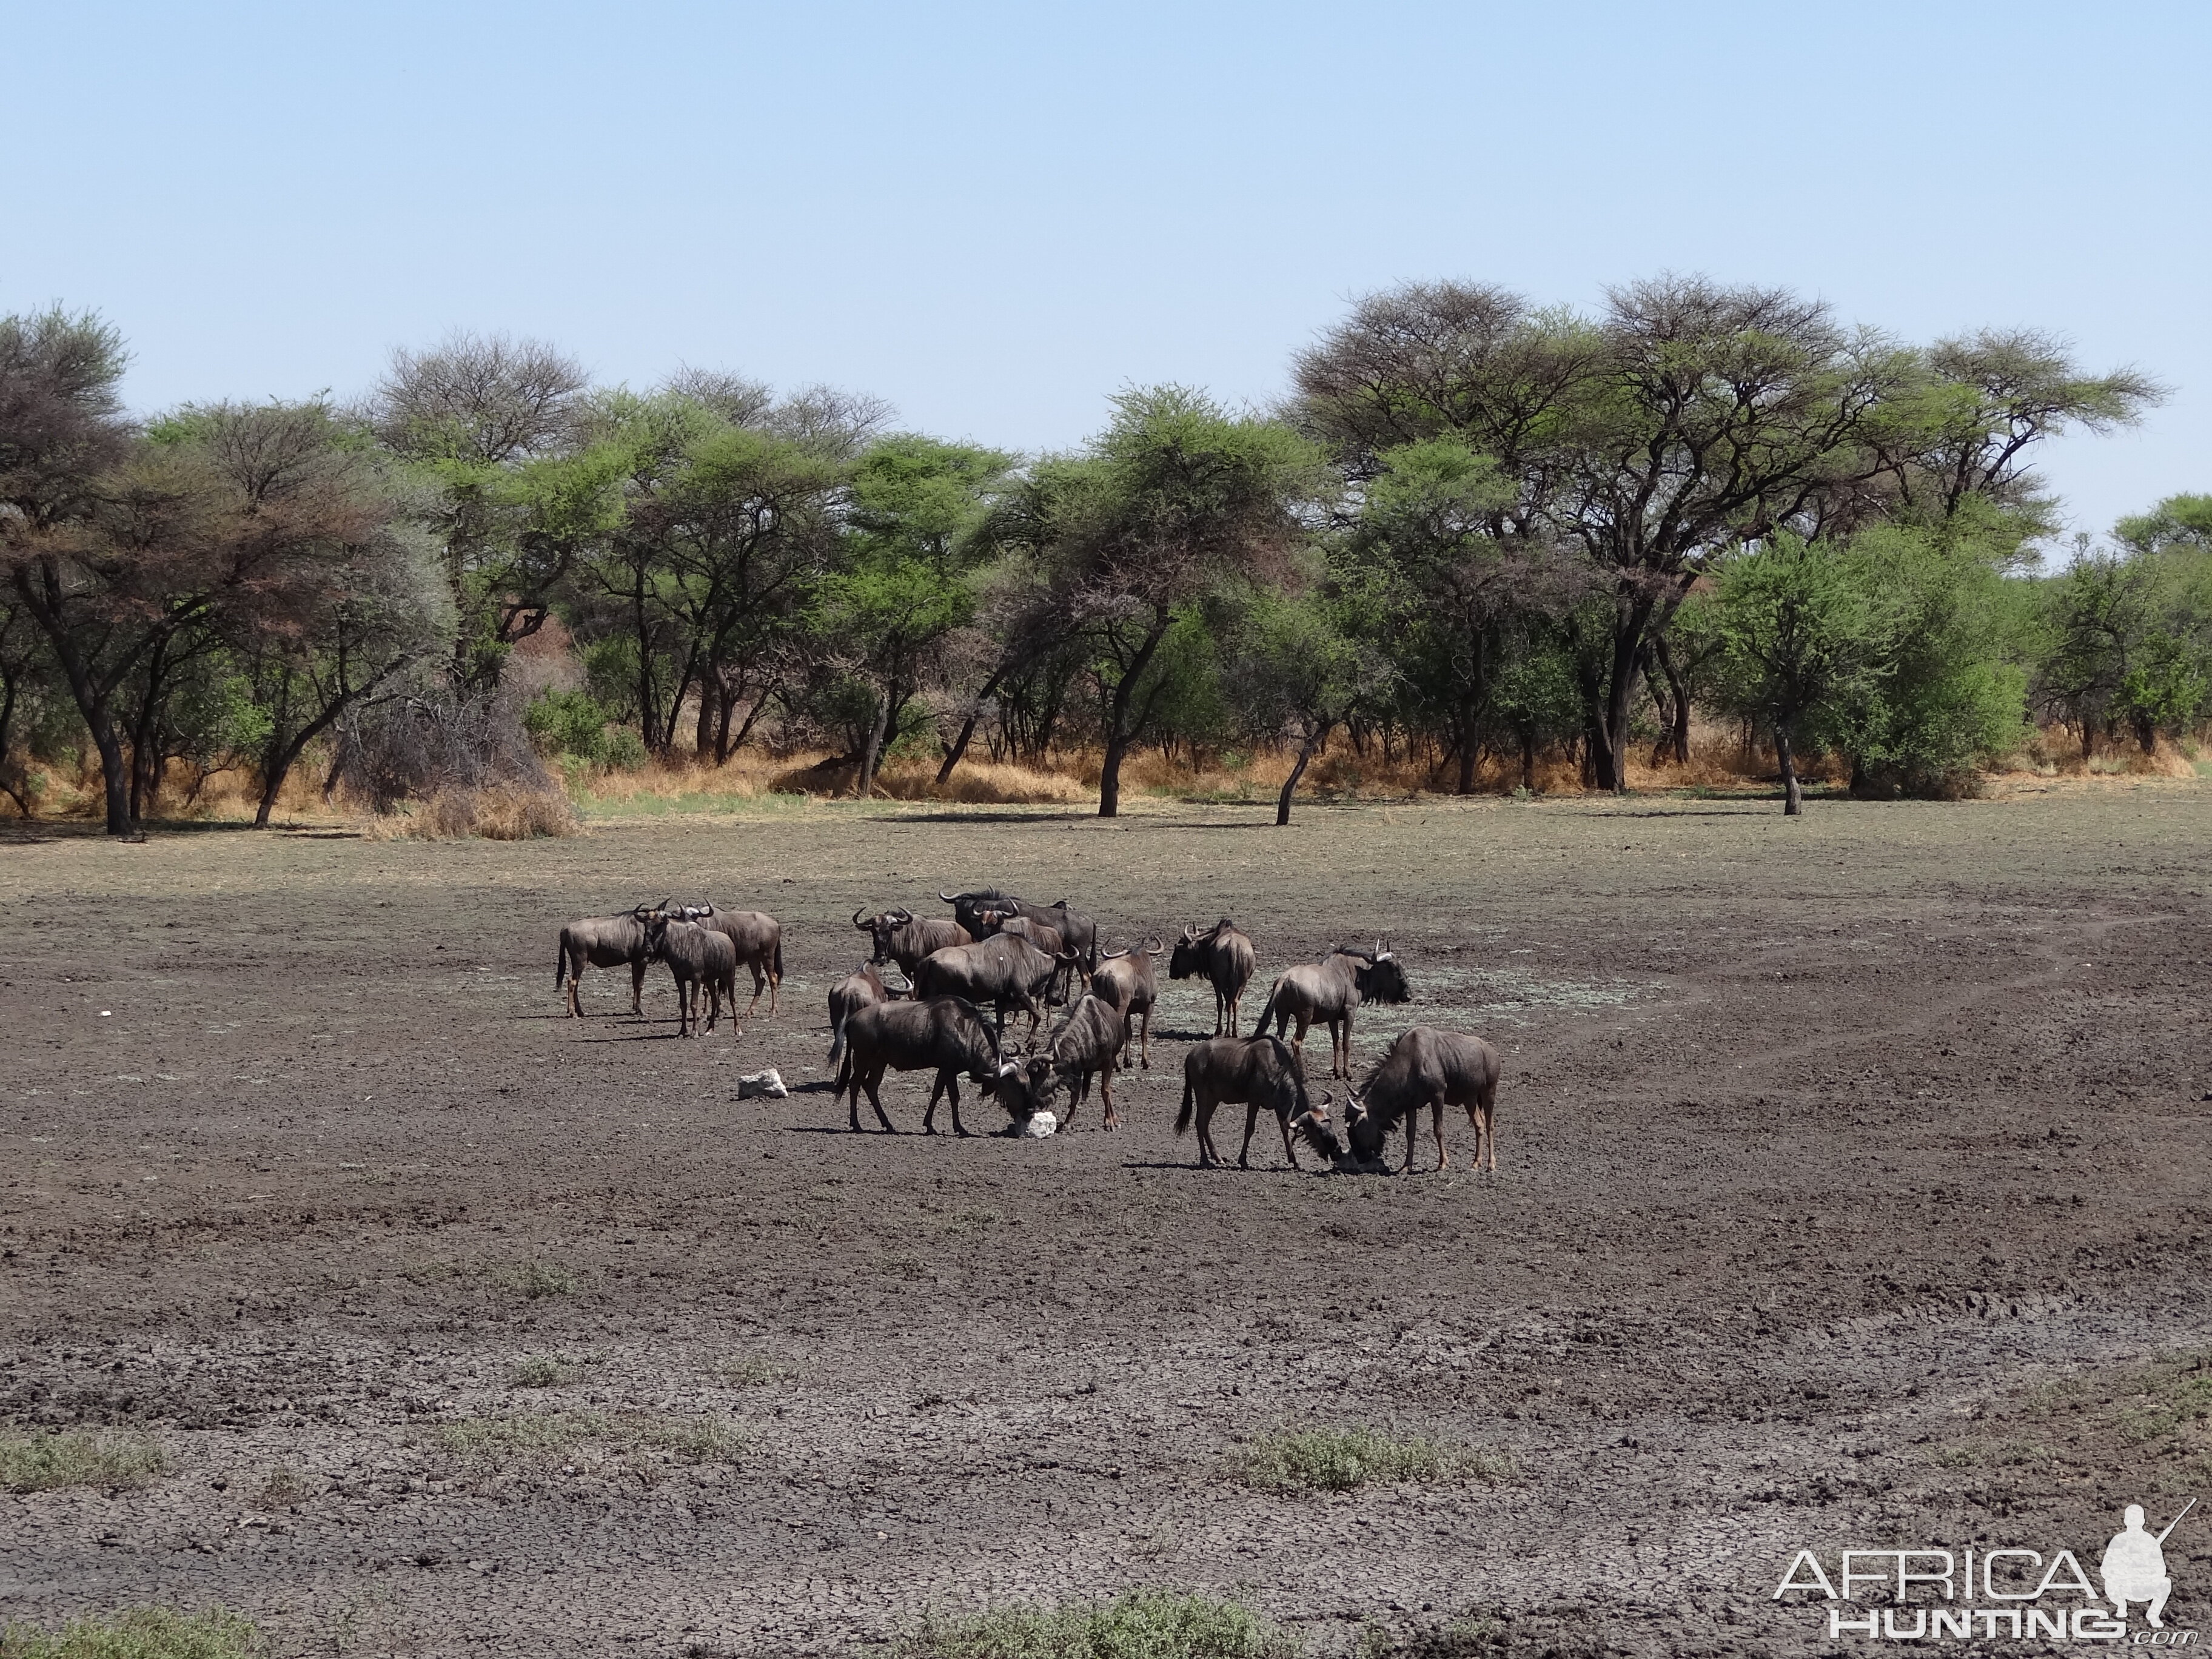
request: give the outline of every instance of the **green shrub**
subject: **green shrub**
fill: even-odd
[[[71,1431],[0,1436],[0,1489],[24,1493],[77,1486],[117,1487],[143,1486],[160,1477],[167,1468],[167,1456],[158,1443],[143,1435]]]
[[[1517,1470],[1510,1456],[1450,1447],[1425,1437],[1401,1437],[1364,1426],[1344,1429],[1321,1428],[1286,1429],[1257,1436],[1239,1449],[1231,1462],[1240,1479],[1263,1490],[1286,1492],[1351,1490],[1372,1482],[1506,1481],[1516,1477]]]
[[[904,1659],[1290,1659],[1297,1646],[1282,1629],[1239,1603],[1198,1595],[1139,1589],[1109,1601],[1048,1608],[1009,1607],[959,1619],[931,1618],[899,1650]]]
[[[267,1651],[259,1631],[248,1621],[219,1607],[191,1613],[162,1608],[136,1609],[106,1617],[73,1620],[58,1632],[47,1632],[26,1625],[13,1625],[0,1632],[0,1659],[253,1659]]]

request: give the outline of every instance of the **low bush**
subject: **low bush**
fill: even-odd
[[[167,1456],[158,1443],[143,1435],[68,1431],[0,1436],[0,1489],[26,1492],[85,1486],[106,1488],[144,1486],[161,1477],[167,1470]]]
[[[1504,1481],[1516,1478],[1518,1471],[1510,1456],[1449,1446],[1425,1436],[1401,1437],[1364,1426],[1346,1428],[1290,1428],[1258,1435],[1237,1449],[1231,1463],[1239,1478],[1259,1489],[1290,1493],[1351,1490],[1371,1483],[1416,1482]]]
[[[268,1651],[266,1642],[253,1624],[220,1607],[193,1613],[151,1607],[72,1621],[58,1632],[46,1632],[27,1625],[12,1625],[0,1631],[0,1659],[256,1659]]]

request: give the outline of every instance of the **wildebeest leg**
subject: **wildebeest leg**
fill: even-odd
[[[1290,1045],[1294,1054],[1299,1056],[1302,1062],[1303,1047],[1309,1027],[1309,1017],[1303,1012],[1295,1016],[1296,1030]],[[1279,1038],[1282,1034],[1284,1025],[1288,1023],[1289,1016],[1279,1017],[1276,1034]]]
[[[1201,1097],[1197,1109],[1196,1123],[1201,1168],[1212,1167],[1218,1161],[1213,1149],[1211,1136],[1211,1123],[1216,1103],[1211,1098]]]
[[[1247,1102],[1247,1121],[1243,1146],[1240,1150],[1239,1170],[1249,1170],[1249,1152],[1250,1143],[1255,1131],[1257,1117],[1261,1109],[1257,1101]]]
[[[957,1073],[947,1072],[941,1074],[944,1086],[949,1094],[953,1127],[957,1136],[965,1138],[969,1133],[962,1124],[960,1115],[960,1101]]]
[[[1469,1109],[1469,1115],[1476,1128],[1477,1150],[1474,1167],[1479,1170],[1483,1167],[1486,1152],[1490,1170],[1495,1173],[1494,1088],[1480,1093]]]
[[[887,1133],[896,1133],[882,1106],[878,1091],[884,1067],[878,1066],[867,1073],[856,1086],[864,1084],[873,1109],[884,1131]]]
[[[1152,1016],[1152,1006],[1148,1004],[1144,1011],[1144,1030],[1141,1050],[1141,1067],[1149,1071],[1149,1042],[1150,1026]]]
[[[1443,1127],[1447,1103],[1443,1092],[1438,1091],[1431,1104],[1432,1132],[1438,1156],[1437,1170],[1441,1172],[1448,1167],[1448,1156],[1443,1132]],[[1480,1135],[1478,1131],[1478,1164],[1479,1168]]]
[[[781,975],[772,965],[769,975],[769,984],[771,1017],[775,1013],[780,994]]]
[[[1112,1094],[1113,1066],[1110,1060],[1099,1075],[1099,1085],[1104,1107],[1104,1127],[1109,1131],[1118,1128],[1118,1116]],[[1088,1074],[1084,1086],[1088,1087]]]

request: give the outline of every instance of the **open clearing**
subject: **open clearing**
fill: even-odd
[[[2129,1501],[2162,1518],[2212,1484],[2212,1389],[2191,1361],[2210,1348],[2212,803],[2198,787],[2148,784],[2003,802],[1863,805],[1655,800],[1316,808],[1279,832],[1261,809],[1145,805],[1132,817],[854,805],[604,825],[567,842],[419,844],[208,831],[123,846],[59,831],[0,842],[0,1436],[64,1428],[159,1444],[159,1472],[136,1483],[0,1493],[0,1620],[218,1601],[262,1622],[286,1653],[748,1654],[835,1651],[913,1628],[924,1613],[1162,1587],[1241,1592],[1319,1652],[1482,1607],[1639,1654],[1826,1650],[1820,1614],[1769,1599],[1798,1547],[2065,1542],[2091,1564]],[[1417,1000],[1360,1019],[1360,1063],[1416,1022],[1480,1030],[1504,1049],[1497,1179],[1451,1171],[1378,1179],[1291,1173],[1265,1123],[1249,1172],[1203,1172],[1172,1133],[1182,1042],[1160,1042],[1105,1135],[1094,1097],[1071,1133],[1037,1142],[917,1134],[926,1079],[886,1085],[900,1136],[847,1133],[826,1092],[824,988],[865,953],[851,911],[986,883],[1091,907],[1117,940],[1231,914],[1258,941],[1261,979],[1338,939],[1393,939]],[[553,937],[564,921],[669,895],[769,908],[787,924],[782,1012],[682,1042],[665,969],[630,1020],[626,974],[587,974],[583,1021],[558,1018]],[[1315,1427],[1415,1437],[1492,1474],[1299,1492],[1239,1478],[1239,1437]],[[2176,1626],[2212,1621],[2212,1526],[2198,1512],[2167,1543]],[[1211,997],[1167,986],[1158,1033],[1209,1031]],[[796,1089],[786,1101],[736,1100],[736,1075],[772,1063]]]

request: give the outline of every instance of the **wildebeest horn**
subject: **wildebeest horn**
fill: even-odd
[[[1194,941],[1198,936],[1198,931],[1194,924],[1185,924],[1182,931],[1182,936],[1186,942]]]
[[[1156,957],[1163,953],[1165,948],[1164,942],[1156,935],[1147,935],[1145,953],[1150,956]]]
[[[942,901],[950,903],[957,903],[965,895],[956,895],[940,892],[939,896]]]
[[[902,905],[884,913],[884,918],[897,925],[902,925],[915,921],[912,913]]]
[[[853,922],[856,928],[864,931],[871,931],[869,921],[862,920],[862,909],[856,909],[853,915]]]

